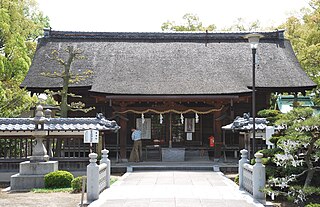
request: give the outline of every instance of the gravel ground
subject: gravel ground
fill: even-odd
[[[50,193],[45,193],[23,192],[10,192],[6,191],[6,187],[10,185],[9,183],[0,183],[0,207],[9,207],[7,206],[14,207],[76,207],[80,205],[81,199],[81,193],[70,193],[66,192]],[[113,175],[110,177],[117,179],[121,176],[119,175]],[[86,199],[86,193],[83,198]]]
[[[81,193],[66,193],[62,192],[56,193],[44,193],[22,192],[7,192],[3,191],[3,187],[0,192],[0,207],[41,207],[77,207],[81,200]]]

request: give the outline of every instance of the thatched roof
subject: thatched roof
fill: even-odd
[[[71,45],[83,51],[85,59],[75,61],[72,67],[74,72],[90,69],[94,72],[91,77],[73,86],[89,87],[91,92],[119,95],[201,95],[234,94],[251,92],[250,88],[252,84],[252,54],[249,44],[243,37],[246,33],[108,33],[47,31],[46,36],[40,40],[34,59],[28,74],[21,86],[31,89],[36,88],[55,88],[63,86],[61,80],[48,78],[41,75],[41,72],[47,71],[62,70],[61,66],[55,61],[51,61],[48,57],[54,49],[61,51],[62,58],[67,59],[64,50],[67,46]],[[283,38],[283,31],[261,33],[265,36],[258,48],[258,65],[256,71],[256,86],[261,88],[270,89],[274,91],[302,91],[313,88],[317,85],[310,80],[300,66],[292,49],[290,42]]]

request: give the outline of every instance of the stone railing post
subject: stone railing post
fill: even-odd
[[[105,149],[104,149],[100,152],[102,152],[102,159],[100,160],[100,164],[103,163],[107,164],[106,177],[106,187],[109,188],[110,186],[110,181],[111,167],[111,163],[109,159],[108,160],[108,156],[109,150]]]
[[[99,156],[95,153],[90,153],[89,155],[90,159],[90,163],[87,167],[87,202],[90,203],[99,198],[99,167],[96,162],[97,162],[97,156]]]
[[[265,166],[262,164],[262,160],[263,154],[261,153],[257,153],[254,155],[256,159],[255,160],[256,162],[253,167],[253,197],[258,200],[262,203],[265,203],[265,193],[262,192],[262,189],[264,189],[266,180]]]
[[[243,166],[245,163],[249,163],[248,156],[248,151],[245,149],[243,149],[240,151],[241,155],[241,160],[240,158],[238,167],[239,177],[239,189],[242,189],[243,187]]]

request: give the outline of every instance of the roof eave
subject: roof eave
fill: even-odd
[[[306,91],[311,90],[317,87],[317,85],[311,85],[309,86],[303,86],[287,87],[256,87],[256,90],[262,91],[277,92],[302,92],[304,93]],[[250,87],[249,87],[247,88],[252,88]]]

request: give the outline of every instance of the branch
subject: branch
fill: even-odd
[[[57,95],[61,95],[61,91],[59,90],[55,92],[56,91],[48,90],[48,89],[44,91],[46,93],[52,96]]]
[[[86,79],[93,74],[93,71],[88,69],[87,70],[81,73],[76,74],[70,73],[70,78],[69,82],[72,83],[77,83]]]
[[[78,95],[71,93],[66,94],[71,97],[78,98],[82,98],[82,96],[80,95]]]
[[[70,108],[70,111],[80,111],[86,113],[90,111],[95,109],[95,107],[91,107],[83,109],[79,108]]]
[[[55,71],[56,72],[51,73],[47,72],[44,72],[40,73],[41,75],[49,78],[63,78],[63,74],[61,73],[59,73]]]
[[[308,3],[310,7],[314,10],[317,10],[316,6],[311,2]]]
[[[320,167],[312,167],[314,168],[307,169],[300,173],[301,174],[293,175],[294,178],[298,178],[302,176],[307,172],[312,170],[319,171],[320,171]]]
[[[293,174],[294,178],[298,178],[302,176],[311,169],[307,169],[305,170],[299,174],[295,175],[294,176]]]
[[[51,60],[52,60],[56,61],[60,64],[64,66],[65,66],[65,61],[63,59],[59,58],[59,52],[56,50],[52,50],[51,54],[54,56],[52,57],[48,55],[46,56]]]
[[[86,106],[85,105],[85,104],[79,101],[80,102],[73,102],[70,104],[70,108],[75,109],[81,109]]]

